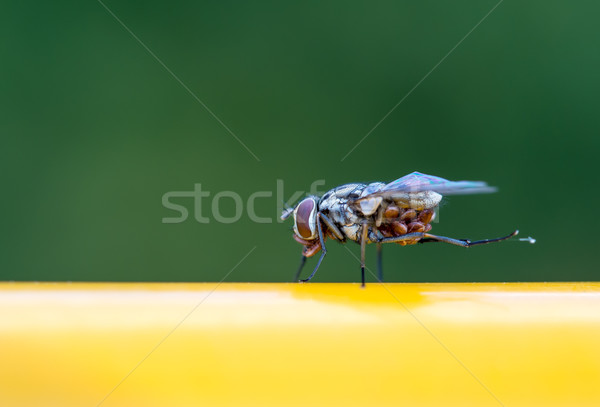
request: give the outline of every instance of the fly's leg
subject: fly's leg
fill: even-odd
[[[497,242],[509,239],[517,235],[519,230],[516,230],[508,235],[503,237],[492,239],[487,239],[473,242],[467,239],[457,239],[425,233],[417,232],[395,237],[385,238],[378,241],[382,243],[390,243],[417,239],[421,239],[418,241],[423,243],[432,242],[442,242],[463,247],[469,247]]]
[[[307,257],[303,255],[302,256],[301,262],[295,275],[294,282],[299,280],[300,275],[303,268],[306,262]]]
[[[504,241],[502,240],[507,240],[518,235],[520,230],[516,230],[514,231],[508,235],[503,237],[492,239],[487,239],[471,242],[469,240],[469,247],[477,245],[487,244],[497,242]]]
[[[379,282],[383,282],[383,273],[382,252],[382,245],[381,243],[377,243],[377,260],[378,278]]]
[[[346,240],[343,234],[335,224],[325,214],[319,212],[319,216],[323,222],[324,222],[328,229],[332,232],[336,239],[342,242]]]
[[[368,225],[364,222],[362,226],[361,243],[361,283],[362,281],[361,287],[365,287],[365,258],[366,246],[368,230]]]
[[[478,241],[471,241],[467,239],[458,239],[450,238],[442,236],[433,235],[426,233],[423,234],[423,239],[419,241],[424,243],[431,242],[442,242],[459,246],[464,247],[469,247],[497,242],[509,239],[517,235],[520,231],[516,230],[508,235],[503,237],[492,239],[486,239]]]
[[[325,245],[323,235],[320,218],[318,216],[316,220],[317,224],[317,227],[318,231],[319,241],[321,245],[322,253],[318,261],[318,262],[310,276],[306,279],[302,279],[298,281],[302,282],[307,282],[311,280],[317,271],[321,263],[327,252]]]
[[[392,237],[382,238],[381,239],[376,242],[378,243],[394,243],[403,241],[407,241],[419,239],[423,238],[425,234],[420,232],[415,232],[413,233],[409,233],[404,235]]]

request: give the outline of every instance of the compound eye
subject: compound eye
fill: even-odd
[[[308,239],[313,239],[316,235],[316,204],[313,198],[305,198],[296,208],[294,212],[295,222],[295,231],[301,238]]]

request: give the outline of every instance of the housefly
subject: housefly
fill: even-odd
[[[296,241],[303,245],[302,260],[294,280],[298,280],[306,259],[321,252],[320,258],[309,277],[298,281],[307,282],[313,278],[327,252],[325,242],[327,238],[343,243],[350,240],[361,245],[361,279],[363,287],[365,282],[365,248],[367,243],[377,243],[378,257],[379,280],[382,280],[381,246],[385,243],[395,243],[403,246],[429,242],[441,242],[464,247],[469,247],[506,240],[518,235],[518,229],[503,237],[474,241],[440,236],[429,233],[432,228],[431,222],[435,219],[437,209],[444,195],[491,193],[497,190],[480,181],[452,181],[418,172],[414,172],[387,184],[377,182],[366,184],[355,183],[343,185],[330,190],[321,197],[309,196],[300,201],[294,208],[289,208],[283,212],[281,219],[294,215],[293,236]],[[522,239],[534,243],[534,238]]]

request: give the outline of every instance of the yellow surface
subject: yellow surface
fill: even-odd
[[[0,283],[0,406],[338,406],[600,406],[600,283],[446,284],[368,284],[364,290],[355,284],[224,284]]]

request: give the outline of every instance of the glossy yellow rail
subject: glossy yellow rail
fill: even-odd
[[[0,283],[0,406],[353,406],[600,406],[600,283],[449,284],[368,284],[364,290],[355,284],[286,284],[196,283],[192,284],[132,283]]]

